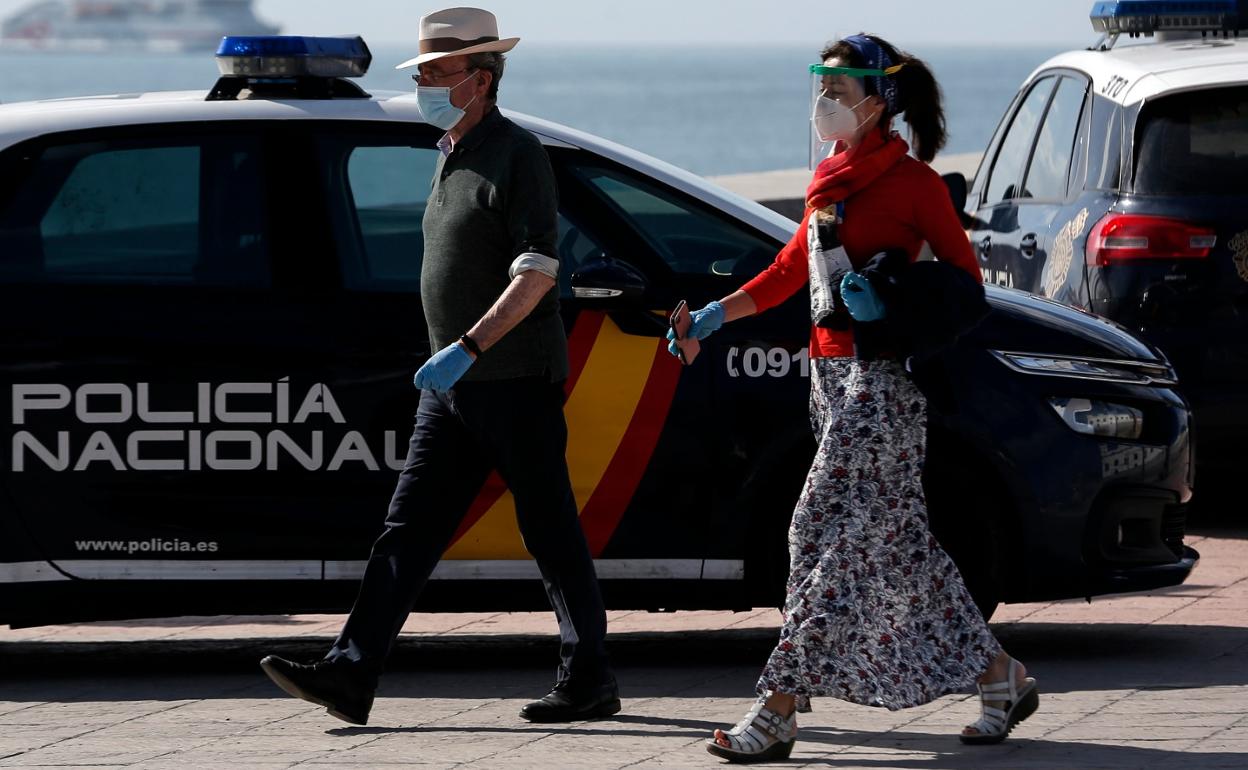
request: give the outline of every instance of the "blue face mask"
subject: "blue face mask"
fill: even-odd
[[[475,71],[453,86],[445,87],[417,86],[416,93],[418,106],[424,118],[428,123],[445,131],[449,131],[462,120],[465,114],[465,109],[454,106],[451,100],[451,92],[456,88],[471,79]],[[476,99],[475,95],[465,107],[469,106]]]

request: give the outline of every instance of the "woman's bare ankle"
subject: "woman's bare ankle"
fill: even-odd
[[[777,713],[785,717],[792,715],[796,707],[796,696],[784,693],[773,693],[766,698],[765,706],[772,711]]]
[[[1002,650],[977,681],[982,684],[1005,681],[1010,677],[1011,662],[1012,658]],[[1016,676],[1016,683],[1021,684],[1026,676],[1026,668],[1021,661],[1015,661],[1017,665]]]
[[[1005,653],[1001,651],[993,660],[985,670],[978,680],[980,684],[987,684],[1004,680],[1008,674],[1009,668],[1009,656]]]

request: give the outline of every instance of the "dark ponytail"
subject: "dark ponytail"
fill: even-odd
[[[904,119],[910,128],[915,154],[920,160],[930,163],[945,145],[947,138],[946,122],[943,109],[941,89],[929,67],[921,60],[896,48],[879,37],[871,35],[872,39],[885,51],[895,64],[904,64],[902,68],[892,76],[896,81],[898,93],[898,112],[904,113]],[[865,62],[853,46],[842,40],[825,47],[821,54],[821,62],[831,58],[838,58],[853,67],[864,67]],[[877,95],[870,79],[865,80],[868,95]],[[894,114],[886,113],[885,117],[891,118]]]

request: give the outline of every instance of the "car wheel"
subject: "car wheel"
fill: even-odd
[[[999,545],[995,528],[990,521],[980,517],[973,517],[981,522],[979,526],[962,528],[953,538],[934,533],[954,561],[974,602],[985,620],[990,620],[1001,601],[1001,585],[999,566]]]
[[[794,507],[806,478],[813,455],[813,441],[811,446],[804,445],[794,448],[757,475],[743,498],[747,526],[746,555],[746,574],[753,605],[760,607],[772,606],[783,609],[790,565],[788,533]]]
[[[992,617],[1004,594],[1003,543],[1002,500],[1009,499],[1003,485],[989,478],[967,474],[963,464],[969,455],[942,449],[937,455],[931,451],[923,474],[932,533],[954,561],[976,605],[986,621]],[[783,606],[789,568],[788,531],[793,505],[799,496],[811,459],[811,447],[800,447],[759,476],[742,499],[748,520],[746,573],[754,606]],[[942,458],[960,458],[960,462],[943,462]]]
[[[1002,557],[1008,540],[1004,536],[1005,522],[1001,515],[1009,509],[1001,503],[1010,498],[1002,484],[984,473],[970,474],[964,468],[977,466],[963,453],[946,451],[934,452],[929,446],[928,461],[924,471],[924,487],[932,533],[955,563],[972,598],[986,621],[991,618],[1004,595],[1005,577]]]

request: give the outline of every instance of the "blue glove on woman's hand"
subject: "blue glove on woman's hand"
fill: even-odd
[[[433,355],[416,373],[413,381],[416,388],[443,392],[449,391],[474,363],[474,359],[460,343],[455,342]]]
[[[686,337],[702,340],[721,327],[725,319],[725,311],[723,305],[717,301],[712,301],[703,308],[691,313],[691,323]],[[674,356],[679,356],[675,342],[675,332],[669,328],[667,335],[669,352]]]
[[[849,313],[855,321],[864,322],[878,321],[885,316],[885,308],[874,288],[866,277],[854,272],[849,272],[843,277],[840,287],[841,296]]]

